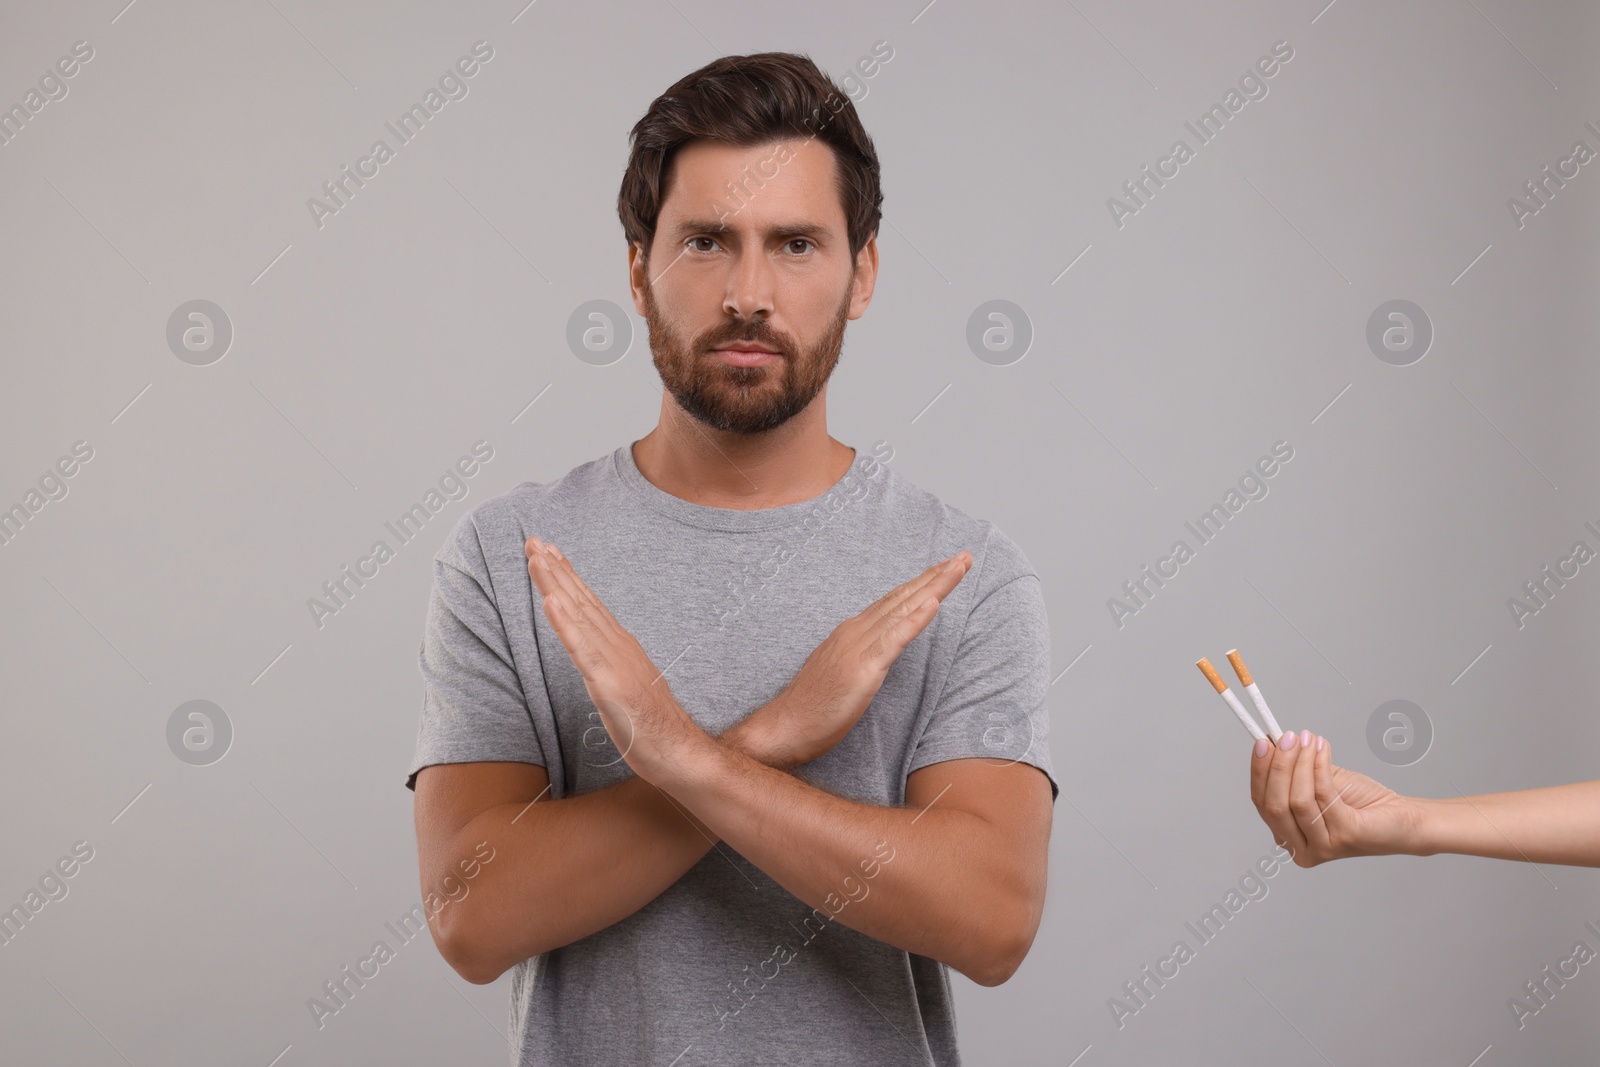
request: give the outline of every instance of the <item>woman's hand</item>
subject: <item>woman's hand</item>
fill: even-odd
[[[1308,868],[1330,860],[1354,856],[1415,852],[1421,815],[1418,803],[1389,789],[1369,777],[1331,764],[1331,746],[1324,738],[1305,731],[1284,733],[1277,746],[1266,740],[1257,742],[1252,756],[1250,781],[1252,801],[1278,843],[1290,849],[1297,865]]]

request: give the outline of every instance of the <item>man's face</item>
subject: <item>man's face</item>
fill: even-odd
[[[821,142],[796,139],[748,148],[701,140],[688,144],[677,154],[648,262],[630,251],[636,306],[647,320],[653,361],[667,389],[687,413],[716,430],[753,435],[776,428],[806,408],[825,386],[840,356],[846,321],[860,317],[869,302],[876,269],[875,241],[864,248],[853,272],[846,222],[835,186],[833,150]],[[772,353],[753,365],[741,365],[728,346],[762,347]]]

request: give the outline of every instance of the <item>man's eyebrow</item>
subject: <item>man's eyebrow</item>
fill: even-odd
[[[685,219],[670,227],[670,233],[676,237],[693,233],[712,235],[723,235],[734,231],[724,218],[712,218]],[[830,228],[823,224],[810,222],[790,222],[771,225],[766,232],[767,236],[799,237],[822,237],[830,234]]]

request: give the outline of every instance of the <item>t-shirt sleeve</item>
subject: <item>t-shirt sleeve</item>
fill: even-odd
[[[1049,715],[1046,701],[1050,666],[1050,636],[1041,580],[1029,567],[1016,575],[1003,557],[1026,564],[1015,547],[996,532],[986,553],[985,568],[994,563],[1002,583],[984,593],[967,617],[944,688],[916,746],[909,770],[952,759],[968,758],[1027,763],[1043,770],[1050,782],[1053,802],[1059,794],[1048,745]],[[987,558],[998,549],[1001,560]]]
[[[433,585],[418,659],[425,688],[416,748],[405,785],[413,791],[418,770],[433,764],[490,761],[520,762],[546,766],[500,611],[492,593],[493,585],[476,524],[465,515],[433,559]]]

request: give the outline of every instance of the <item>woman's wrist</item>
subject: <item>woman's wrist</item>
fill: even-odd
[[[1424,856],[1465,851],[1463,814],[1471,814],[1461,798],[1420,798],[1406,797],[1407,803],[1414,813],[1401,853],[1411,855]]]
[[[1402,825],[1402,829],[1392,854],[1423,856],[1432,855],[1437,851],[1436,840],[1441,814],[1436,806],[1439,802],[1431,798],[1402,796],[1406,817]]]

